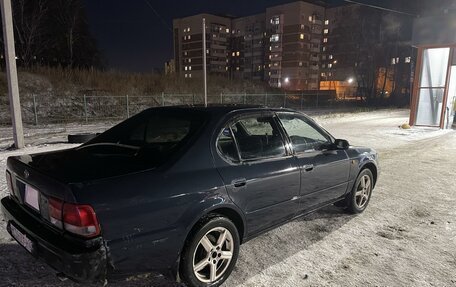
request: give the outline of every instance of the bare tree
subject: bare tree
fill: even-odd
[[[16,41],[18,45],[18,52],[24,66],[29,67],[35,59],[37,59],[48,43],[47,37],[45,37],[45,30],[44,26],[48,9],[48,7],[45,0],[28,1],[26,0],[14,0],[13,2],[14,26],[16,34]]]
[[[62,30],[65,37],[66,48],[67,52],[67,63],[69,67],[72,67],[74,63],[74,51],[75,45],[80,38],[80,34],[78,29],[78,25],[80,21],[81,13],[82,9],[82,5],[80,0],[55,0],[54,4],[57,12],[56,20]]]

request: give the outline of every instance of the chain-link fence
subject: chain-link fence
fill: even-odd
[[[161,94],[142,96],[117,96],[95,95],[64,96],[46,95],[26,95],[21,98],[23,121],[27,124],[74,123],[84,123],[100,121],[117,121],[122,120],[150,107],[182,105],[201,105],[205,102],[202,94],[169,94],[161,93]],[[316,91],[311,93],[255,94],[239,93],[208,95],[208,104],[234,104],[257,105],[273,107],[283,107],[301,110],[309,110],[344,106],[347,101],[338,101],[332,91]],[[0,123],[6,125],[10,124],[9,108],[4,100],[1,104],[6,112],[0,114]]]

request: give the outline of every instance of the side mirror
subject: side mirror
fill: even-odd
[[[350,145],[348,141],[343,139],[336,139],[334,143],[337,149],[345,150],[349,148]]]

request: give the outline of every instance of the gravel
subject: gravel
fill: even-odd
[[[224,286],[427,286],[456,286],[456,200],[456,132],[424,128],[413,128],[409,130],[402,130],[397,127],[407,121],[408,110],[393,110],[364,113],[320,116],[315,118],[337,137],[348,139],[352,144],[370,146],[378,150],[380,154],[381,175],[368,208],[363,214],[355,216],[346,214],[338,208],[331,206],[282,226],[250,241],[242,246],[238,263]],[[60,282],[50,268],[34,259],[12,240],[5,230],[5,224],[0,216],[0,286],[82,286],[71,282]],[[58,136],[35,136],[32,129],[29,140],[33,145],[20,152],[0,152],[0,173],[4,172],[6,158],[10,155],[65,148],[71,145],[54,142]],[[132,278],[129,282],[113,284],[108,286],[180,286],[153,276]],[[0,176],[0,197],[6,194],[5,176]],[[54,143],[46,142],[46,138],[51,138]]]

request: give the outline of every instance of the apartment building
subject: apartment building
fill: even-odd
[[[207,60],[209,73],[218,74],[235,79],[249,79],[266,81],[270,86],[295,91],[326,89],[335,90],[340,97],[368,94],[377,89],[383,95],[399,94],[405,95],[410,93],[410,72],[413,67],[413,54],[410,46],[412,18],[360,5],[349,4],[332,7],[326,7],[319,2],[297,1],[267,8],[264,13],[238,18],[205,14],[201,14],[174,20],[174,47],[176,72],[187,78],[202,75],[202,19],[206,18]]]
[[[382,97],[388,97],[392,94],[399,95],[405,95],[410,94],[410,75],[413,68],[413,52],[411,46],[411,30],[413,18],[396,13],[388,13],[384,11],[364,6],[353,4],[327,8],[323,31],[320,77],[320,89],[336,90],[339,98],[343,98],[357,94],[370,93],[374,90],[378,90]]]
[[[232,24],[232,30],[230,72],[231,78],[241,78],[257,80],[265,80],[265,58],[267,33],[266,35],[265,13],[251,16],[233,19]]]
[[[191,78],[201,76],[203,68],[203,35],[202,18],[206,19],[206,39],[207,69],[208,73],[216,74],[225,76],[229,76],[229,59],[228,54],[230,50],[232,18],[224,17],[208,14],[200,14],[184,18],[173,20],[174,56],[176,72],[186,78]]]
[[[317,90],[319,87],[320,47],[322,39],[322,27],[324,19],[325,8],[321,6],[301,1],[302,2],[295,2],[268,8],[266,12],[266,20],[268,40],[268,49],[266,62],[267,68],[267,79],[270,86],[282,88],[289,90]]]
[[[202,18],[206,19],[207,58],[208,72],[224,75],[233,78],[259,80],[267,81],[271,86],[291,90],[315,90],[319,88],[320,49],[325,7],[301,1],[267,8],[264,13],[238,18],[233,18],[208,14],[201,14],[174,20],[174,48],[176,71],[185,77],[189,78],[201,75],[202,67]]]

